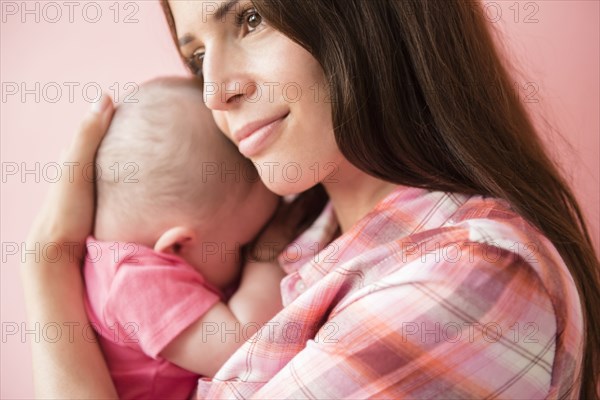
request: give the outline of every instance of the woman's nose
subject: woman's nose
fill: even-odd
[[[248,63],[244,60],[244,56],[243,52],[239,51],[228,52],[224,50],[218,51],[205,52],[203,66],[204,88],[204,96],[207,107],[212,110],[225,111],[239,106],[240,103],[254,96],[258,87],[251,77],[250,71],[248,71]]]

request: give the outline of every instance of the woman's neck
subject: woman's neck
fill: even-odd
[[[378,202],[398,187],[398,184],[387,182],[369,175],[354,166],[346,161],[345,165],[340,165],[335,177],[336,182],[323,182],[324,187],[327,192],[339,223],[342,234],[346,232],[357,222],[376,206]]]

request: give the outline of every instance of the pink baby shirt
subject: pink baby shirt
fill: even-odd
[[[159,353],[184,330],[197,320],[221,299],[219,293],[207,284],[199,272],[178,256],[159,253],[149,248],[134,243],[112,242],[100,242],[90,236],[87,240],[87,253],[84,271],[86,290],[85,305],[91,324],[96,331],[114,383],[121,399],[142,398],[181,399],[188,398],[196,386],[198,375],[183,369],[160,357]]]

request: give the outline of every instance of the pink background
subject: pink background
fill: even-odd
[[[57,161],[60,151],[69,141],[89,103],[81,92],[85,83],[96,83],[106,90],[117,87],[122,101],[127,82],[139,83],[158,75],[184,73],[172,43],[157,1],[119,2],[108,1],[82,2],[73,11],[73,22],[69,22],[69,9],[60,1],[56,2],[63,14],[57,21],[56,9],[43,2],[27,1],[27,9],[39,8],[39,22],[35,21],[35,14],[22,15],[21,2],[3,1],[0,46],[0,79],[3,83],[0,122],[3,173],[15,163],[31,169],[39,162],[41,172],[45,163]],[[503,41],[522,73],[514,81],[522,88],[517,91],[524,101],[532,90],[524,86],[531,81],[538,89],[534,96],[539,102],[526,104],[539,120],[546,118],[556,129],[543,128],[542,134],[569,177],[588,219],[597,250],[600,242],[599,223],[599,158],[600,144],[599,95],[600,3],[596,1],[486,1],[488,19],[505,34]],[[6,335],[8,329],[25,321],[22,291],[18,270],[19,256],[6,254],[5,249],[11,243],[21,244],[50,184],[41,173],[37,183],[34,174],[24,175],[3,176],[1,198],[1,239],[2,243],[1,296],[2,339],[1,346],[1,398],[29,398],[33,396],[29,343],[35,336]],[[31,93],[22,102],[20,88],[18,95],[8,96],[5,89],[23,83],[31,90],[40,82],[41,93],[39,103]],[[95,4],[102,11],[101,19],[95,23],[85,21],[95,18]],[[72,100],[66,82],[77,82]],[[10,15],[11,4],[19,8],[17,15]],[[62,97],[56,98],[56,85],[62,89]],[[127,15],[138,22],[124,23]],[[93,97],[94,91],[90,88],[88,97]]]

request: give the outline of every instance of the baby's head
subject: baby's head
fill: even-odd
[[[192,78],[170,77],[156,79],[140,86],[135,96],[137,103],[125,103],[118,106],[109,129],[98,151],[96,162],[101,173],[97,181],[97,209],[94,235],[98,240],[133,242],[153,248],[157,251],[178,254],[203,273],[208,282],[222,288],[230,284],[237,277],[240,261],[240,247],[250,242],[272,215],[279,199],[263,185],[251,162],[242,156],[235,147],[218,129],[209,110],[204,105],[201,84]]]

